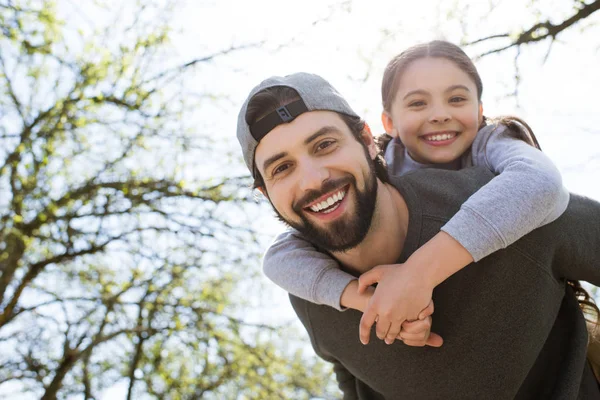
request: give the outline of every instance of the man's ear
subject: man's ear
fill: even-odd
[[[265,186],[257,186],[256,189],[261,192],[261,194],[267,198],[268,200],[268,194],[264,187]]]
[[[377,148],[370,128],[368,124],[365,121],[365,125],[363,130],[361,133],[361,138],[366,146],[369,152],[370,158],[375,159],[378,154]]]
[[[478,118],[479,124],[480,126],[483,120],[483,105],[481,101],[479,104]]]
[[[381,117],[382,123],[387,134],[390,136],[394,137],[394,138],[398,136],[398,132],[397,131],[394,127],[393,120],[391,116],[388,112],[384,110],[382,113]]]

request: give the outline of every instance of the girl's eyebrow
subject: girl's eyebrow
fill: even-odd
[[[403,101],[404,100],[412,95],[418,94],[425,95],[429,95],[429,92],[426,91],[422,89],[418,89],[409,92],[403,97]],[[445,90],[445,94],[452,91],[456,89],[462,89],[468,92],[470,92],[469,88],[464,85],[458,84],[457,85],[453,85],[449,87]]]
[[[404,100],[410,96],[416,94],[428,95],[429,93],[426,91],[422,89],[419,89],[408,92],[403,98],[403,100]]]
[[[468,92],[470,92],[469,88],[464,85],[458,84],[457,85],[453,85],[447,88],[445,92],[450,92],[456,89],[462,89]]]

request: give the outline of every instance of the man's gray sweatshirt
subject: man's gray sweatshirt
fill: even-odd
[[[586,361],[587,333],[584,317],[566,280],[584,280],[600,285],[600,203],[572,194],[566,213],[555,221],[530,233],[508,247],[464,268],[435,288],[433,295],[435,306],[432,330],[445,338],[441,348],[407,346],[398,341],[389,346],[378,339],[362,346],[358,335],[361,313],[352,309],[342,313],[330,307],[315,304],[290,295],[292,305],[308,333],[316,353],[332,363],[345,399],[600,399],[597,384]],[[403,262],[419,247],[436,234],[470,196],[492,178],[491,172],[478,168],[457,171],[421,170],[391,180],[406,201],[409,211],[408,233],[399,262]]]

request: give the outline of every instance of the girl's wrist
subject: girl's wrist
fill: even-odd
[[[364,312],[367,306],[370,299],[374,292],[374,288],[372,287],[367,288],[362,294],[358,294],[358,280],[354,279],[346,286],[340,298],[340,305],[344,308],[350,308]]]
[[[414,253],[411,257],[416,256],[416,265],[422,268],[422,272],[427,282],[433,288],[438,285],[473,261],[473,257],[462,245],[446,232],[441,231]]]

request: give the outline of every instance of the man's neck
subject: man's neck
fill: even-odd
[[[358,273],[363,273],[378,265],[391,264],[396,263],[402,252],[408,227],[408,209],[405,201],[396,188],[389,184],[385,184],[378,180],[376,205],[370,229],[363,241],[356,248],[343,252],[332,252],[333,256],[345,267]]]

